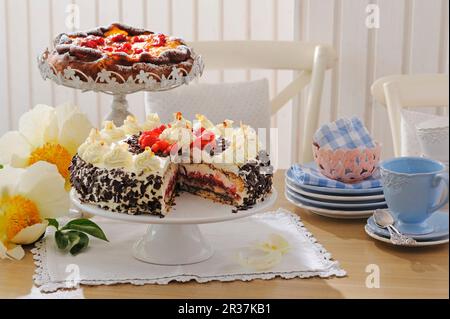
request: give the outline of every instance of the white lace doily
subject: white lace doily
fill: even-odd
[[[167,284],[173,281],[185,282],[192,280],[203,283],[215,280],[224,281],[263,279],[267,280],[279,277],[286,279],[314,277],[346,276],[346,272],[340,268],[339,263],[331,259],[331,256],[304,226],[298,216],[280,208],[277,212],[270,212],[228,222],[201,225],[201,231],[215,249],[215,254],[208,260],[198,264],[178,266],[161,266],[144,263],[132,258],[131,246],[144,232],[147,226],[140,224],[131,224],[99,218],[93,219],[103,228],[109,239],[109,243],[93,239],[88,250],[75,257],[61,252],[56,247],[50,227],[45,236],[32,251],[37,269],[34,278],[36,284],[42,292],[51,292],[64,288],[74,288],[77,284],[88,285],[108,285],[126,283],[137,285],[150,284]],[[289,242],[291,249],[283,257],[280,263],[270,270],[256,271],[242,267],[235,258],[239,250],[250,245],[256,241],[265,240],[272,233],[280,234]]]

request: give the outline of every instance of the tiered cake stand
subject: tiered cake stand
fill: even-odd
[[[194,79],[202,75],[204,67],[203,59],[200,55],[195,55],[193,65],[190,71],[180,68],[173,67],[172,71],[169,76],[160,76],[156,74],[142,71],[134,78],[130,77],[126,79],[119,74],[111,71],[101,70],[94,79],[79,70],[68,67],[59,73],[45,58],[48,54],[48,50],[38,57],[38,66],[41,74],[44,80],[49,79],[60,85],[80,90],[83,92],[89,91],[102,92],[113,96],[113,101],[111,105],[111,112],[107,115],[106,119],[111,120],[118,126],[122,125],[124,120],[130,113],[128,110],[128,103],[126,99],[126,95],[140,91],[162,91],[169,90],[190,82]]]
[[[209,259],[215,252],[200,231],[199,224],[223,222],[246,217],[268,209],[273,205],[277,197],[277,193],[275,188],[267,198],[250,209],[243,211],[233,212],[233,206],[216,203],[188,193],[182,193],[176,200],[176,204],[165,218],[149,215],[131,215],[104,210],[93,205],[80,203],[75,189],[71,191],[71,200],[78,209],[94,215],[128,222],[150,224],[144,236],[137,241],[132,248],[133,256],[142,261],[154,264],[165,265],[180,265],[197,263]]]

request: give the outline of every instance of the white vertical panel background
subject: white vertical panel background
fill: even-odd
[[[93,28],[98,25],[98,0],[76,0],[74,3],[79,7],[80,15],[79,24],[80,22],[79,29],[81,30],[85,30]],[[100,94],[92,92],[80,92],[78,95],[78,104],[81,109],[88,115],[93,125],[99,125],[101,121],[100,107],[99,102],[99,96]]]
[[[411,39],[411,48],[409,62],[409,73],[435,73],[439,72],[439,58],[441,22],[441,10],[442,0],[414,0],[412,8]],[[435,110],[428,108],[422,108],[421,111],[426,112],[432,112]],[[428,17],[438,17],[435,19],[431,19]]]
[[[250,36],[248,31],[251,26],[251,22],[247,11],[249,8],[249,0],[223,0],[223,14],[224,18],[223,33],[224,40],[245,40]],[[224,70],[224,82],[231,82],[246,81],[246,70]]]
[[[365,114],[365,104],[367,67],[366,63],[368,44],[368,30],[365,26],[365,21],[366,15],[365,11],[368,1],[362,0],[343,0],[342,5],[341,34],[341,42],[340,49],[338,53],[340,61],[340,73],[338,81],[340,88],[338,98],[338,117],[349,116],[355,115],[364,118]]]
[[[9,19],[7,15],[8,9],[8,3],[4,1],[0,6],[0,29],[5,31],[0,33],[0,40],[4,45],[0,45],[0,134],[1,134],[10,129],[12,129],[12,119],[10,99],[9,97],[11,93],[9,79],[8,81],[10,70],[8,49],[9,45],[9,33],[8,31]]]
[[[29,65],[31,76],[31,106],[40,103],[48,104],[50,105],[53,103],[52,98],[52,84],[48,81],[43,81],[39,71],[35,64],[37,56],[42,53],[43,47],[50,46],[52,37],[50,33],[51,22],[50,11],[51,4],[50,1],[29,1],[29,11],[32,16],[40,17],[37,19],[30,18],[28,23],[29,25],[29,30],[38,30],[41,32],[32,32],[33,36],[29,38],[30,52]]]
[[[6,48],[8,60],[7,61],[9,71],[7,80],[9,87],[9,105],[12,119],[11,128],[17,128],[17,118],[31,107],[30,102],[30,89],[31,89],[29,76],[28,63],[29,56],[28,55],[29,49],[27,19],[28,5],[26,0],[17,0],[15,1],[9,1],[6,8],[7,20],[8,24],[7,29],[8,33],[7,38],[8,47]]]
[[[320,15],[321,19],[312,19],[311,18],[307,26],[306,35],[306,41],[315,41],[323,43],[331,44],[333,43],[334,29],[334,18],[335,0],[323,0],[321,1],[307,0],[307,12],[310,17],[316,17]],[[325,123],[332,120],[331,115],[331,98],[332,72],[327,72],[324,82],[324,92],[322,97],[320,117],[319,119],[320,123]]]
[[[221,37],[221,15],[224,13],[221,9],[224,0],[198,0],[197,27],[198,27],[197,34],[199,41],[204,41],[219,40]],[[215,70],[209,70],[206,68],[203,75],[200,79],[200,83],[218,83],[221,79],[219,71]],[[207,60],[205,63],[207,64]]]
[[[277,151],[278,156],[274,160],[274,164],[278,167],[288,167],[293,157],[293,154],[291,146],[294,136],[294,140],[301,140],[297,135],[294,123],[295,123],[293,115],[293,102],[291,101],[279,110],[272,120],[273,126],[278,129],[278,136],[273,136],[271,139],[271,143]],[[277,7],[275,19],[277,24],[275,25],[276,29],[275,40],[286,41],[290,41],[294,39],[294,35],[296,31],[295,24],[295,18],[296,14],[295,9],[296,5],[294,0],[281,0],[272,5]],[[276,72],[276,79],[275,87],[277,92],[279,92],[291,82],[294,76],[293,71],[284,70]]]
[[[66,23],[67,18],[69,14],[67,11],[69,6],[73,2],[70,0],[50,0],[50,5],[52,6],[50,19],[52,28],[51,33],[53,33],[50,38],[53,39],[58,33],[73,31],[70,24]],[[70,88],[67,88],[63,86],[59,86],[51,84],[54,88],[53,104],[57,105],[68,102],[78,104],[78,92]]]
[[[375,54],[374,77],[379,78],[391,74],[398,74],[402,72],[402,56],[404,41],[404,33],[403,26],[405,7],[405,1],[378,0],[382,21],[380,21],[380,26],[375,35]],[[386,108],[372,100],[373,106],[371,115],[372,117],[372,130],[375,138],[379,141],[383,141],[383,152],[385,157],[393,156],[393,146]]]
[[[0,134],[17,126],[19,116],[35,104],[40,103],[57,104],[69,101],[77,103],[89,116],[92,122],[98,125],[109,108],[111,97],[95,93],[82,93],[41,80],[36,65],[36,55],[49,45],[54,36],[61,32],[70,31],[66,21],[69,14],[67,5],[76,4],[80,11],[80,30],[121,20],[126,23],[180,36],[188,40],[239,40],[262,39],[317,41],[332,44],[336,49],[339,56],[338,65],[326,76],[321,107],[320,123],[332,120],[339,116],[358,115],[364,119],[376,138],[384,144],[384,156],[392,156],[392,145],[387,123],[387,116],[383,107],[374,103],[368,89],[372,81],[381,76],[397,73],[441,72],[448,73],[448,0],[195,0],[0,0],[0,42],[6,45],[0,46]],[[279,130],[279,139],[284,142],[278,146],[281,167],[288,165],[291,159],[290,146],[299,142],[304,119],[302,105],[305,99],[303,93],[298,100],[300,105],[294,107],[290,102],[275,115],[272,122]],[[233,70],[224,72],[207,70],[200,82],[240,81],[265,77],[269,78],[272,95],[281,90],[292,78],[292,72]],[[380,28],[370,30],[365,26],[366,6],[369,2],[378,5],[380,12]],[[128,97],[131,109],[137,116],[143,116],[144,105],[142,92]]]

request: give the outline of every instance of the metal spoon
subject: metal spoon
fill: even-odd
[[[380,209],[376,209],[373,215],[375,223],[380,227],[388,230],[390,235],[390,239],[393,244],[398,245],[406,245],[411,246],[416,244],[416,240],[410,237],[405,236],[396,229],[394,225],[394,219],[392,215],[386,210]]]

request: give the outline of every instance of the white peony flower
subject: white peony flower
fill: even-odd
[[[22,115],[19,121],[19,127],[17,131],[9,131],[0,138],[0,163],[6,165],[19,168],[25,168],[37,162],[42,161],[48,162],[55,165],[62,176],[68,181],[69,175],[68,167],[79,146],[83,143],[92,128],[91,124],[85,115],[79,111],[77,107],[67,104],[59,106],[55,108],[45,105],[39,104],[29,111]]]
[[[40,161],[26,168],[14,168],[10,166],[6,166],[0,170],[0,259],[7,258],[20,259],[24,256],[24,252],[20,245],[33,243],[39,239],[45,231],[48,223],[45,218],[56,218],[67,214],[70,206],[68,194],[65,189],[65,180],[59,173],[56,166],[43,161]]]

